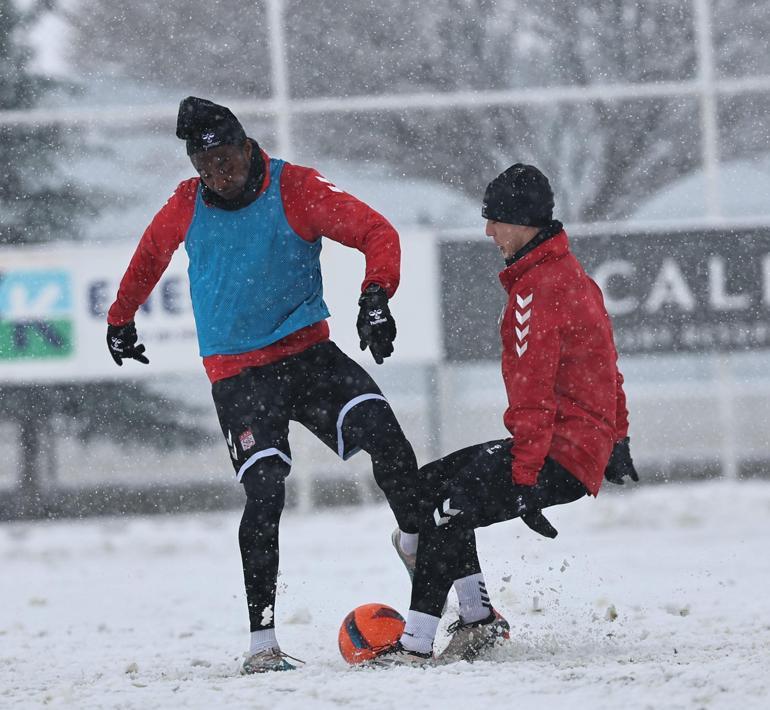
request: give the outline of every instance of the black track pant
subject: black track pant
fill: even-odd
[[[243,485],[247,498],[239,529],[239,542],[243,567],[245,587],[251,631],[274,627],[274,615],[279,556],[279,523],[285,500],[285,478],[289,472],[289,466],[276,456],[262,460],[248,471],[248,475],[243,477]]]
[[[245,471],[242,480],[247,499],[239,530],[239,538],[251,631],[273,627],[279,557],[279,523],[285,500],[285,479],[291,467],[278,456],[270,456],[259,460]],[[417,512],[411,512],[417,501],[412,487],[417,467],[414,454],[387,402],[380,400],[364,401],[352,409],[347,417],[343,428],[346,442],[370,454],[375,480],[386,495],[402,529],[417,531]]]
[[[411,609],[439,617],[446,597],[454,580],[479,572],[480,568],[476,547],[475,529],[518,517],[525,513],[575,501],[588,493],[585,487],[563,467],[548,457],[534,486],[516,486],[511,481],[511,439],[488,442],[463,449],[422,467],[419,476],[425,503],[422,513],[417,561],[412,590]]]

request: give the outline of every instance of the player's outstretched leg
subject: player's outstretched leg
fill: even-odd
[[[474,529],[464,527],[460,520],[444,521],[439,514],[439,525],[433,518],[421,528],[410,609],[402,636],[395,645],[385,650],[367,664],[374,667],[413,666],[425,667],[432,664],[462,660],[473,661],[485,651],[509,638],[509,626],[503,617],[492,607],[478,562]],[[460,619],[450,626],[451,639],[449,645],[438,657],[434,657],[434,644],[445,598],[453,579],[460,603]]]
[[[422,508],[419,540],[414,571],[411,606],[401,644],[404,649],[424,653],[432,648],[447,591],[453,582],[458,597],[460,618],[450,626],[450,643],[438,659],[442,661],[473,660],[486,650],[509,637],[509,624],[492,606],[478,561],[474,528],[510,518],[508,499],[512,488],[510,480],[510,445],[504,440],[495,440],[463,449],[420,468],[419,482],[423,488],[423,500],[432,501],[430,509]],[[395,533],[391,539],[407,569],[411,561],[400,548],[400,536]]]
[[[369,665],[386,668],[394,666],[424,666],[434,663],[433,646],[447,592],[455,579],[468,583],[460,589],[466,593],[459,598],[466,603],[460,610],[473,617],[474,626],[482,626],[484,618],[493,610],[485,593],[485,602],[468,607],[468,603],[480,595],[470,594],[472,585],[478,588],[479,579],[483,589],[483,580],[476,555],[475,534],[472,528],[467,528],[453,519],[453,515],[442,508],[440,512],[448,512],[446,516],[438,515],[438,522],[431,517],[430,524],[426,521],[420,530],[420,546],[418,550],[411,602],[404,630],[397,644],[385,650],[371,661]]]
[[[344,439],[347,446],[359,448],[370,454],[375,481],[384,493],[398,523],[400,529],[412,534],[415,539],[419,524],[419,505],[420,493],[417,462],[413,449],[403,432],[388,402],[381,399],[371,399],[356,405],[346,415],[343,428]]]
[[[249,652],[241,668],[241,673],[248,674],[290,670],[296,668],[287,655],[282,652],[276,638],[274,613],[279,556],[279,523],[285,500],[285,478],[289,472],[289,465],[276,455],[258,460],[243,473],[242,481],[247,499],[239,530],[239,538],[251,632],[251,639]]]
[[[454,516],[443,511],[443,506],[455,511],[461,503],[464,509],[462,515],[466,527],[471,523],[476,524],[480,511],[484,519],[480,522],[488,525],[487,515],[496,520],[495,504],[491,505],[475,500],[477,496],[482,500],[499,495],[495,487],[488,491],[486,481],[494,481],[498,471],[510,471],[510,448],[508,440],[494,440],[461,449],[421,467],[417,478],[420,488],[420,499],[422,503],[420,514],[421,525],[435,526],[443,520],[448,521]],[[464,623],[474,623],[489,616],[490,608],[483,577],[479,569],[475,545],[475,536],[468,536],[465,541],[467,549],[459,563],[463,576],[455,581],[454,587],[459,601],[461,618]],[[391,534],[391,542],[413,582],[419,536],[407,535],[398,529]],[[446,599],[441,613],[446,610]]]

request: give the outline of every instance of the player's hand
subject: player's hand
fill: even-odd
[[[604,473],[605,478],[612,483],[620,485],[624,485],[624,479],[627,475],[634,481],[638,481],[639,477],[630,454],[630,441],[629,436],[615,443],[608,463]]]
[[[134,321],[132,321],[120,326],[108,325],[107,334],[107,343],[109,351],[113,359],[118,366],[122,366],[123,359],[134,359],[143,364],[149,364],[149,359],[144,355],[145,347],[143,344],[136,345],[138,338]]]
[[[550,538],[555,538],[558,534],[558,532],[543,514],[533,494],[528,490],[524,490],[516,496],[516,512],[523,522],[533,531],[543,536]]]
[[[396,337],[396,325],[388,306],[388,297],[384,289],[379,284],[371,284],[364,291],[359,299],[358,304],[360,308],[356,324],[360,340],[360,347],[362,351],[368,347],[377,364],[382,364],[383,360],[393,353],[393,342]]]
[[[521,515],[521,520],[531,529],[535,532],[541,535],[552,539],[558,535],[558,531],[553,526],[545,517],[540,510],[538,510]]]

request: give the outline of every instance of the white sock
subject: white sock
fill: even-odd
[[[430,653],[440,619],[437,617],[409,609],[405,627],[400,640],[402,645],[406,650],[413,651],[420,653]]]
[[[454,587],[457,594],[460,607],[459,612],[461,618],[465,623],[479,621],[488,617],[492,612],[492,607],[485,584],[483,574],[480,572],[454,581]]]
[[[416,554],[418,546],[418,541],[419,533],[406,533],[402,531],[400,533],[400,540],[399,544],[402,550],[405,554],[412,555]]]
[[[279,647],[276,637],[274,628],[270,628],[251,632],[249,653],[254,654],[258,652],[273,648],[278,649]]]

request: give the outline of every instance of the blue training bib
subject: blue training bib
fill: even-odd
[[[324,302],[320,263],[321,241],[307,242],[288,225],[280,193],[280,176],[285,163],[281,160],[270,159],[270,185],[255,201],[243,209],[230,211],[208,206],[203,201],[199,186],[194,214],[184,241],[189,258],[189,277],[192,302],[201,356],[242,353],[269,345],[302,328],[327,318],[330,312]]]

